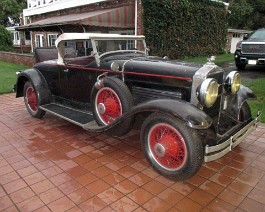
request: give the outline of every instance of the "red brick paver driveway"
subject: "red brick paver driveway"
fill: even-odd
[[[160,176],[149,167],[140,148],[139,131],[133,131],[123,138],[116,138],[103,134],[95,134],[89,133],[78,127],[51,115],[47,115],[41,120],[31,118],[25,108],[22,98],[15,99],[14,94],[0,95],[0,211],[149,211],[255,211],[265,211],[265,125],[260,125],[256,132],[251,135],[233,151],[218,161],[204,164],[197,175],[185,182],[172,182]]]

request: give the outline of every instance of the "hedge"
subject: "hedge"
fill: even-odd
[[[0,25],[0,51],[8,51],[13,49],[13,43],[11,37],[11,33],[2,25]]]
[[[188,56],[205,56],[219,54],[224,52],[226,42],[228,25],[227,24],[227,13],[224,4],[215,1],[207,0],[142,0],[143,10],[143,22],[147,43],[153,55],[165,56],[166,55],[172,58],[178,58]]]

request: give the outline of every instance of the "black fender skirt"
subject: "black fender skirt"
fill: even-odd
[[[23,90],[25,82],[29,80],[31,82],[35,89],[37,93],[39,105],[42,105],[50,103],[52,99],[52,95],[51,94],[48,86],[46,81],[42,75],[38,70],[34,69],[28,69],[24,71],[19,73],[16,85],[16,97],[20,97],[23,96]]]

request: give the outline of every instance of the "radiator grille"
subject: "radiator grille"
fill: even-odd
[[[242,53],[249,54],[264,54],[265,52],[265,44],[244,44],[243,42],[242,47]]]
[[[132,92],[134,99],[134,103],[135,105],[140,103],[152,100],[159,99],[181,99],[182,97],[182,93],[179,91],[174,92],[172,91],[163,90],[150,88],[136,87],[132,87]]]

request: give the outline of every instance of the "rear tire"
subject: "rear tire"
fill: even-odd
[[[24,95],[24,102],[26,107],[28,111],[31,116],[37,118],[41,118],[45,115],[45,111],[41,110],[39,107],[39,101],[36,89],[35,88],[30,81],[27,81],[24,85],[23,93]]]
[[[204,151],[202,142],[200,137],[196,131],[186,126],[183,122],[172,116],[158,113],[154,113],[147,118],[143,124],[141,131],[141,139],[143,150],[147,160],[156,171],[162,175],[170,179],[179,180],[184,180],[188,179],[198,172],[203,162],[204,156]]]

